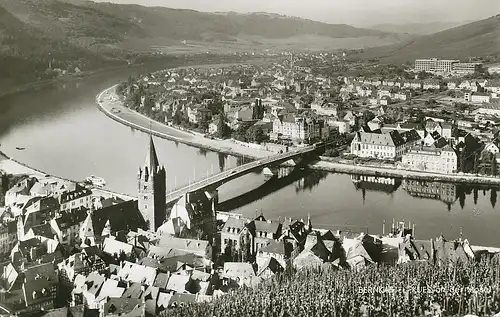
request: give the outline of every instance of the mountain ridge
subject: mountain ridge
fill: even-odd
[[[395,24],[389,23],[379,24],[373,25],[368,28],[378,30],[386,32],[414,34],[417,35],[428,35],[436,33],[459,26],[474,22],[475,21],[467,21],[445,22],[438,22],[424,23],[415,23]]]
[[[457,59],[466,60],[471,57],[500,56],[500,14],[489,18],[473,22],[429,35],[418,37],[411,40],[396,44],[366,49],[362,52],[353,56],[353,58],[360,59],[377,59],[383,62],[397,63],[412,62],[416,59],[435,57],[446,59]]]

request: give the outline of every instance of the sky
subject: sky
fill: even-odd
[[[98,2],[132,3],[147,6],[161,6],[175,8],[191,9],[208,12],[225,11],[232,11],[244,13],[251,12],[270,12],[300,17],[330,23],[348,24],[358,26],[367,26],[384,23],[393,23],[397,24],[412,23],[447,22],[456,22],[478,20],[500,13],[500,0],[103,0],[94,0]]]

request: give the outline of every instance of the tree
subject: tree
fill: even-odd
[[[498,169],[497,167],[497,163],[495,155],[491,155],[493,156],[491,162],[491,174],[494,176],[496,176],[498,172],[497,169]]]
[[[230,127],[226,124],[226,118],[224,114],[219,115],[219,119],[217,128],[217,132],[219,137],[224,139],[227,138],[231,135],[231,131]]]
[[[465,148],[463,148],[460,153],[460,170],[465,173],[466,171],[466,153]]]
[[[247,130],[247,139],[251,141],[259,144],[267,140],[267,135],[266,135],[261,127],[257,127],[253,126]]]
[[[182,121],[182,115],[180,111],[180,110],[176,109],[178,110],[174,113],[173,119],[173,123],[176,125],[181,125]]]
[[[366,109],[363,113],[362,119],[363,117],[363,122],[366,124],[367,123],[375,118],[375,116],[371,111],[367,110]]]

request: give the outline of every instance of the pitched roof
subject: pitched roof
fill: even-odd
[[[318,267],[322,265],[324,263],[322,259],[317,256],[310,250],[305,250],[299,254],[293,261],[293,264],[295,268],[300,270],[301,269],[314,267]]]
[[[120,315],[127,314],[128,317],[135,316],[142,316],[142,309],[141,305],[143,301],[139,299],[125,298],[110,298],[104,305],[104,315]]]
[[[235,278],[251,278],[256,276],[253,268],[251,264],[249,263],[229,262],[225,262],[227,263],[224,263],[223,275],[226,277]]]
[[[260,276],[268,269],[274,274],[280,273],[284,271],[284,269],[282,265],[273,257],[271,257],[267,259],[261,267],[259,267],[259,272],[258,270],[257,276]]]
[[[115,233],[119,231],[125,231],[127,232],[131,230],[136,231],[140,228],[144,228],[145,222],[143,217],[139,210],[137,200],[130,200],[96,210],[92,213],[92,220],[95,233],[101,234],[108,220],[111,227],[111,232]]]
[[[186,290],[187,285],[191,279],[191,277],[187,275],[184,275],[172,274],[169,279],[166,288],[167,290],[171,290],[182,293],[187,291]]]
[[[240,230],[244,228],[247,221],[246,219],[242,218],[238,218],[230,216],[227,220],[222,230],[223,232],[228,230],[230,228],[240,229]]]
[[[63,193],[60,198],[61,204],[84,197],[92,195],[92,191],[86,188],[78,188],[73,191]]]
[[[104,240],[103,247],[104,245],[103,251],[111,255],[117,254],[118,256],[122,251],[126,254],[130,254],[133,250],[133,246],[129,244],[125,243],[109,237],[108,237]]]
[[[360,240],[359,242],[354,244],[354,245],[349,247],[346,253],[346,259],[348,260],[355,257],[360,256],[373,263],[374,262],[363,245],[363,244]]]
[[[53,263],[47,263],[41,265],[29,267],[24,273],[25,277],[25,281],[23,285],[24,289],[24,293],[26,305],[31,305],[37,303],[41,299],[45,300],[52,297],[51,292],[51,288],[56,286],[58,282]]]
[[[284,240],[282,241],[280,241],[272,240],[268,245],[260,249],[259,248],[259,252],[266,252],[272,254],[277,254],[286,255],[285,248],[285,244]]]
[[[153,285],[158,271],[154,268],[145,266],[139,264],[133,263],[126,261],[124,261],[123,265],[118,274],[119,277],[125,280],[137,283],[148,285]]]
[[[96,272],[91,272],[87,277],[85,283],[87,286],[87,291],[93,294],[93,295],[97,295],[106,279],[103,275],[101,275]]]
[[[169,274],[160,272],[161,273],[158,273],[154,282],[153,286],[163,289],[166,289],[166,287],[168,283],[169,278]]]
[[[146,312],[150,314],[151,315],[155,316],[157,315],[156,311],[157,303],[159,292],[159,288],[157,287],[150,286],[145,289],[145,290],[141,296],[141,300],[143,298],[145,302],[146,308]]]
[[[137,299],[141,298],[142,292],[142,285],[139,283],[132,283],[125,289],[121,297],[124,298],[128,298]]]
[[[209,242],[205,240],[186,239],[178,238],[168,235],[162,235],[158,243],[158,246],[166,247],[181,250],[190,252],[198,254],[205,254],[206,250],[209,245]]]
[[[119,281],[111,279],[107,279],[103,284],[99,293],[98,299],[104,299],[108,297],[115,298],[121,297],[125,290],[124,288],[118,286]]]
[[[361,132],[357,132],[357,137],[360,142],[364,144],[371,144],[387,146],[395,146],[397,147],[402,145],[405,143],[403,138],[401,136],[398,131],[391,131],[387,133],[377,133]]]

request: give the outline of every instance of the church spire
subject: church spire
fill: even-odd
[[[159,166],[159,163],[152,135],[150,135],[149,149],[148,150],[146,156],[145,163],[144,167],[147,168],[147,173],[150,174],[156,172]]]

